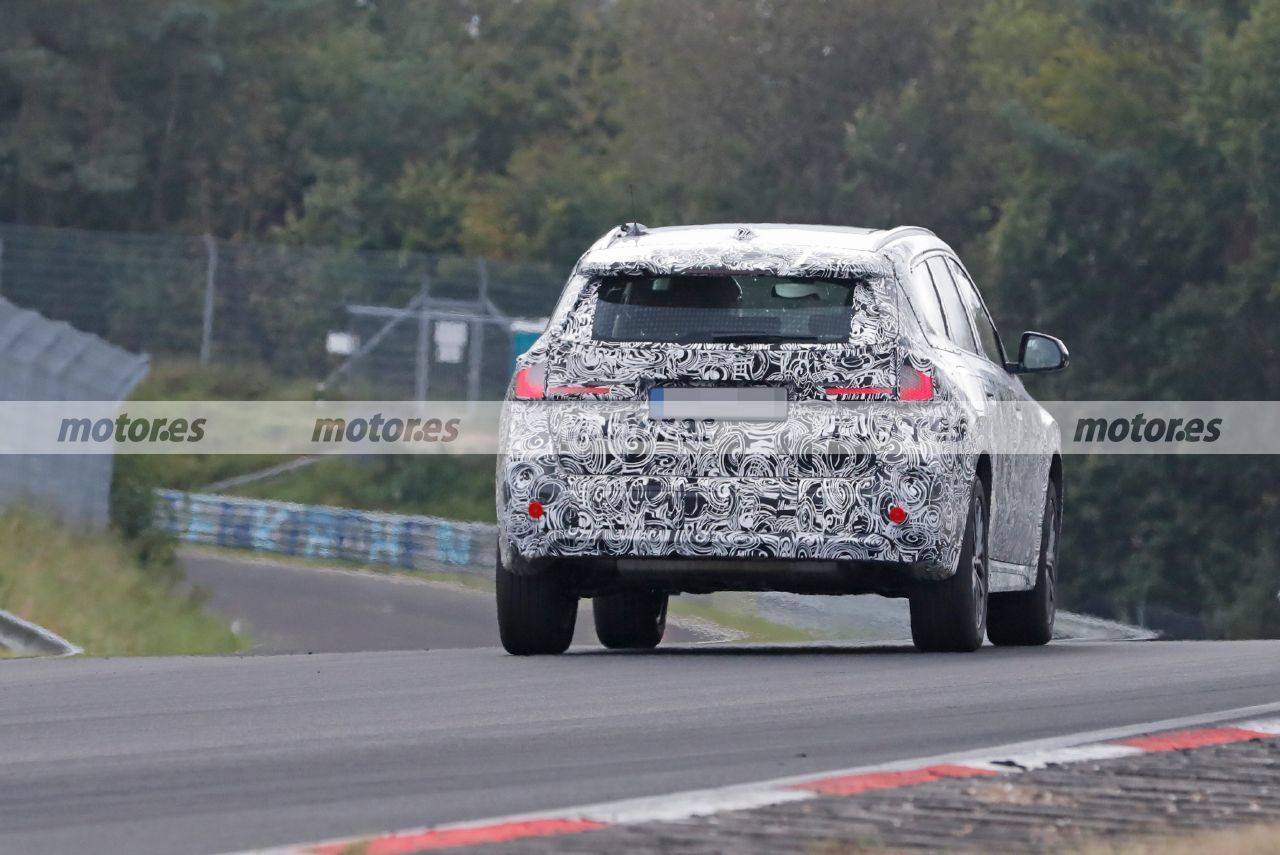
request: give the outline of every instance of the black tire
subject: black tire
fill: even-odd
[[[593,600],[593,612],[597,637],[603,646],[613,649],[651,649],[659,644],[665,632],[668,598],[667,594],[650,590],[634,590],[596,596]]]
[[[1041,546],[1035,587],[1029,591],[1003,593],[991,595],[987,633],[992,644],[1003,646],[1029,646],[1044,645],[1052,639],[1056,608],[1056,593],[1059,539],[1061,523],[1061,495],[1059,486],[1051,480],[1047,491],[1041,529]]]
[[[980,648],[986,631],[988,591],[987,529],[988,509],[984,486],[980,479],[975,479],[964,537],[956,572],[943,581],[922,583],[910,595],[910,610],[912,637],[917,649],[930,652],[970,652]]]
[[[533,575],[517,575],[506,569],[499,560],[496,569],[496,594],[498,619],[501,642],[506,651],[514,655],[534,655],[561,654],[568,648],[573,638],[579,600],[562,577],[553,567]]]

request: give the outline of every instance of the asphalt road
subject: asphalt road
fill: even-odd
[[[188,582],[210,592],[208,608],[253,637],[254,653],[301,653],[431,649],[497,646],[499,642],[493,594],[402,576],[317,568],[258,558],[186,552],[181,557]],[[584,601],[574,636],[576,644],[595,644],[589,601]],[[675,642],[697,640],[696,636],[679,626],[669,625],[665,638]]]
[[[922,655],[903,648],[687,646],[648,654],[615,654],[583,649],[558,658],[516,659],[493,649],[196,658],[17,660],[0,666],[0,852],[201,853],[295,842],[731,783],[994,745],[1280,700],[1280,642],[1060,643],[1036,650],[985,649],[973,655]]]
[[[187,580],[210,593],[209,608],[254,638],[255,652],[272,653],[338,652],[495,646],[499,643],[492,595],[396,576],[313,568],[251,557],[183,553],[182,561]]]

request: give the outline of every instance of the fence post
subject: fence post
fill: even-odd
[[[418,335],[415,372],[415,400],[426,401],[429,389],[430,353],[430,323],[432,317],[429,306],[430,284],[430,259],[422,273],[420,296],[418,310]]]
[[[479,400],[480,392],[481,361],[483,354],[483,338],[485,325],[478,321],[471,321],[469,332],[468,401],[475,402]],[[487,306],[488,278],[487,264],[483,257],[476,258],[479,290],[478,304]]]
[[[199,360],[201,365],[207,365],[211,356],[211,352],[216,275],[218,263],[218,253],[216,241],[210,234],[205,234],[203,238],[207,255],[206,276],[204,300],[202,334]]]

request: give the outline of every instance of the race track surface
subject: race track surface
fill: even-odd
[[[181,558],[187,580],[210,593],[209,608],[253,637],[254,652],[273,653],[337,652],[495,646],[499,643],[492,595],[394,576],[314,568],[248,557],[184,553]]]
[[[560,658],[516,659],[493,649],[196,658],[20,660],[0,667],[0,852],[201,853],[291,843],[868,764],[1271,702],[1280,699],[1280,642],[1088,642],[1030,650],[985,649],[973,655],[921,655],[904,648],[685,646],[644,654],[615,654],[585,647]]]
[[[299,653],[437,649],[497,646],[499,642],[493,593],[398,575],[330,569],[296,565],[261,558],[188,552],[181,557],[187,581],[209,592],[208,608],[251,636],[255,653]],[[575,644],[591,644],[596,642],[589,601],[583,601],[575,633]],[[693,641],[699,638],[681,627],[669,624],[665,638],[672,641]]]

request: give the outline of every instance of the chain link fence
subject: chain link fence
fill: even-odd
[[[156,236],[0,224],[0,296],[135,351],[218,364],[258,364],[285,378],[314,379],[327,393],[395,399],[475,399],[501,395],[509,379],[513,354],[511,323],[521,318],[541,318],[551,310],[566,273],[549,265],[409,252],[363,251],[217,240],[209,237]]]
[[[0,298],[0,384],[0,401],[34,401],[123,400],[146,374],[149,359],[111,345],[96,336],[75,330],[65,322],[54,322]],[[99,527],[107,524],[113,458],[109,455],[38,455],[5,453],[5,437],[0,436],[0,505],[21,499],[53,511],[68,521]],[[5,429],[20,431],[26,426],[10,421]]]

